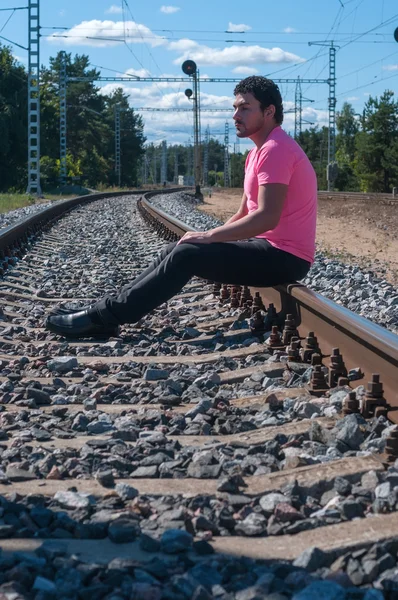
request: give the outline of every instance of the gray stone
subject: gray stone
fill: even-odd
[[[48,579],[40,576],[36,576],[33,586],[33,590],[35,590],[45,592],[54,592],[56,591],[56,587],[55,583]]]
[[[162,535],[161,540],[161,550],[166,553],[173,554],[188,550],[192,546],[193,540],[192,535],[187,532],[183,530],[173,529],[169,529]]]
[[[77,492],[65,491],[58,491],[54,496],[54,500],[56,500],[59,504],[65,508],[70,509],[86,508],[94,503],[93,497],[88,494],[81,493]]]
[[[121,482],[120,482],[116,484],[115,489],[116,493],[120,496],[121,499],[125,501],[133,499],[139,495],[139,493],[137,489],[125,483]]]
[[[108,530],[108,535],[111,541],[115,543],[124,543],[131,542],[135,540],[139,531],[136,522],[130,519],[126,518],[121,518],[114,521],[109,525]]]
[[[5,474],[6,478],[11,481],[17,482],[22,481],[26,481],[36,479],[36,475],[32,471],[15,467],[10,464],[7,468]]]
[[[262,534],[266,531],[267,527],[267,520],[262,514],[258,513],[252,512],[241,522],[236,525],[235,530],[239,533],[241,533],[247,536],[256,536]]]
[[[152,478],[157,477],[158,473],[158,468],[155,464],[154,466],[147,466],[139,467],[134,471],[129,475],[133,478]]]
[[[95,479],[99,482],[101,486],[108,488],[112,488],[114,486],[115,482],[112,470],[105,470],[103,471],[97,471],[95,474]]]
[[[358,450],[360,446],[364,440],[364,435],[361,430],[358,424],[351,420],[344,423],[344,424],[339,430],[336,436],[336,439],[346,444],[350,449],[354,450]]]
[[[384,482],[377,486],[375,490],[375,496],[377,499],[384,500],[388,499],[389,496],[391,492],[391,484],[388,482]]]
[[[270,515],[274,513],[275,508],[279,503],[284,502],[288,502],[288,498],[280,493],[274,492],[265,495],[261,497],[259,503],[261,508],[266,515]]]
[[[58,357],[54,359],[50,360],[46,362],[47,368],[51,371],[55,371],[63,373],[70,371],[74,368],[78,366],[78,361],[76,357],[70,356],[70,357],[67,356],[63,357]]]
[[[318,548],[316,547],[309,547],[300,554],[294,561],[292,566],[305,569],[311,572],[319,569],[323,567],[327,564],[328,560],[327,554]]]
[[[188,477],[204,479],[214,479],[219,477],[221,470],[221,465],[217,464],[218,465],[208,465],[196,463],[191,462],[188,467],[187,473]]]
[[[346,596],[345,588],[331,581],[317,581],[312,583],[303,590],[293,595],[291,600],[344,600]]]
[[[144,375],[144,379],[148,381],[156,381],[161,380],[168,379],[169,375],[169,373],[167,370],[163,369],[148,368],[145,373]]]

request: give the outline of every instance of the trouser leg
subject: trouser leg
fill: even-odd
[[[243,285],[264,286],[274,285],[303,277],[309,269],[309,263],[290,254],[272,248],[266,240],[253,239],[248,241],[204,244],[187,244],[175,245],[172,250],[163,254],[164,258],[148,269],[136,280],[132,284],[125,286],[117,296],[104,298],[95,304],[93,308],[105,323],[123,323],[134,322],[178,293],[193,275],[223,283],[231,283]]]

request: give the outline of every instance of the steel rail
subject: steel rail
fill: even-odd
[[[350,382],[353,388],[359,385],[370,385],[373,373],[379,374],[383,387],[385,399],[391,408],[387,416],[394,422],[398,423],[398,335],[360,316],[296,282],[269,288],[252,288],[252,293],[259,291],[265,305],[273,303],[281,315],[292,314],[299,329],[301,337],[305,337],[311,330],[315,332],[326,365],[333,348],[338,347],[343,357],[347,369],[360,368],[363,374],[363,378]],[[145,194],[140,204],[149,215],[149,219],[160,221],[163,231],[171,232],[167,239],[180,238],[186,231],[195,229],[152,205],[149,201],[156,193]]]

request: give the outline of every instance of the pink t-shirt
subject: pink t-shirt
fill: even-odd
[[[316,175],[308,158],[302,148],[278,125],[271,132],[260,150],[253,148],[249,153],[246,160],[244,188],[247,198],[247,207],[249,214],[258,208],[257,200],[259,186],[269,183],[278,183],[288,185],[287,195],[279,223],[275,228],[258,235],[256,237],[266,238],[273,246],[310,262],[314,262],[317,201],[317,184]]]

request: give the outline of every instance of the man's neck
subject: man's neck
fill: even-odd
[[[261,147],[262,147],[269,135],[278,125],[277,123],[272,123],[265,127],[251,136],[250,138],[256,146],[258,151]]]

